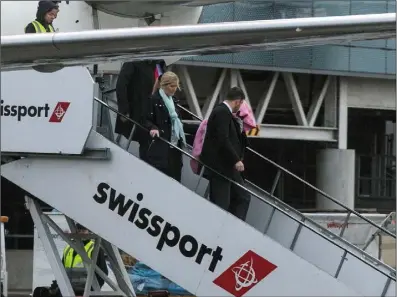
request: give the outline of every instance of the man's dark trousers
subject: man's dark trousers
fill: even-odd
[[[247,212],[249,207],[250,195],[247,191],[228,180],[214,173],[210,173],[208,174],[210,185],[210,201],[244,221],[245,221]],[[235,171],[232,180],[244,187],[245,185],[243,178],[239,172]]]

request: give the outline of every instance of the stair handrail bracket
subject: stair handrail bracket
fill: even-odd
[[[92,125],[93,117],[93,102],[95,83],[86,67],[78,66],[74,67],[68,67],[52,73],[45,73],[32,70],[1,72],[1,153],[52,154],[79,155],[83,153]],[[28,84],[21,85],[21,82],[28,82]]]

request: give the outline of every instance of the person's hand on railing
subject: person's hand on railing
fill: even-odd
[[[149,130],[151,131],[149,132],[151,136],[151,137],[155,138],[153,137],[159,137],[159,131],[154,129],[153,130]]]
[[[120,117],[122,122],[127,122],[128,120],[128,119],[124,117]],[[129,113],[126,113],[125,116],[129,118],[130,117]]]
[[[238,161],[235,165],[236,170],[240,172],[244,171],[244,165],[242,161]]]

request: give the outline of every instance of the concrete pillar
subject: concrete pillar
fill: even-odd
[[[317,171],[317,179],[316,183],[318,188],[351,209],[354,209],[355,195],[355,151],[346,149],[325,149],[318,152],[317,157]],[[317,210],[325,211],[342,210],[343,208],[333,202],[317,192],[316,199]]]

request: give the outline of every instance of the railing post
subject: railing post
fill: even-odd
[[[131,132],[128,139],[127,144],[125,148],[126,151],[128,151],[131,144],[134,133],[135,133],[136,126],[135,124],[132,128]]]
[[[351,215],[351,211],[348,211],[346,218],[342,226],[339,236],[342,237],[343,237],[345,230],[348,224],[349,219]]]
[[[277,209],[273,206],[275,205],[272,206],[272,210],[271,212],[268,220],[266,224],[264,229],[263,234],[266,234],[269,228],[275,212],[276,210]]]
[[[198,188],[200,184],[205,170],[205,166],[201,166],[203,167],[201,168],[199,178],[196,186],[194,192],[197,193]],[[205,196],[204,198],[206,198]]]
[[[280,168],[277,172],[277,173],[273,182],[272,187],[270,193],[271,196],[273,196],[278,184],[279,180],[281,176],[281,172]]]
[[[344,252],[342,256],[341,261],[340,261],[336,272],[334,276],[337,279],[339,275],[340,272],[345,260],[346,260],[347,252],[347,250],[344,250]]]
[[[305,216],[304,218],[303,216],[301,219],[301,222],[298,227],[294,235],[293,240],[290,246],[290,249],[292,252],[296,244],[296,242],[299,236],[303,226],[306,220]]]

